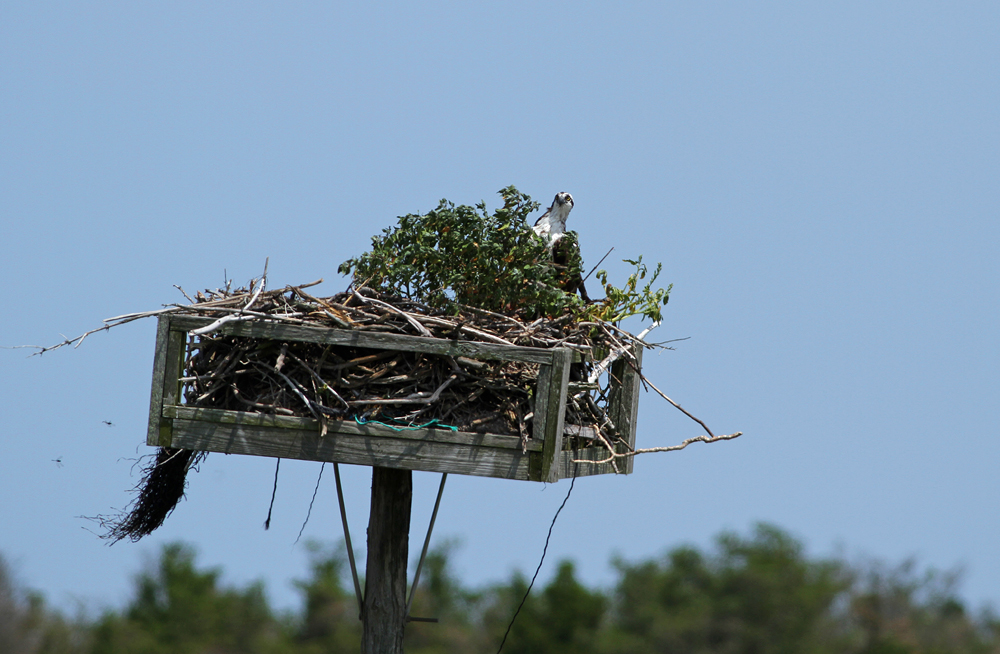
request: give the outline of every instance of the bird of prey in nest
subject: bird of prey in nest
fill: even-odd
[[[533,228],[535,232],[552,246],[559,240],[566,230],[566,223],[568,216],[574,205],[573,197],[564,191],[556,194],[552,204],[547,210],[536,222]]]
[[[547,242],[552,253],[554,263],[558,266],[565,266],[569,258],[570,253],[565,250],[572,245],[569,241],[562,243],[562,237],[566,231],[566,223],[568,216],[574,205],[573,196],[565,191],[556,194],[551,205],[542,216],[538,218],[533,227],[534,232]],[[578,271],[573,279],[566,279],[563,286],[566,292],[573,293],[579,291],[582,299],[586,302],[591,302],[581,276]]]

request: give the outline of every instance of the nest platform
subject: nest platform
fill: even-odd
[[[567,420],[567,405],[580,406],[595,385],[571,380],[571,370],[591,363],[593,355],[574,347],[536,347],[459,339],[460,329],[450,338],[293,323],[263,317],[245,317],[220,324],[216,317],[169,312],[159,316],[155,351],[147,444],[165,448],[298,459],[546,482],[568,477],[632,472],[633,456],[606,463],[580,463],[608,459],[609,447],[620,454],[634,450],[642,347],[632,343],[631,355],[612,363],[602,395],[606,402],[604,426],[581,419],[575,409],[569,411],[576,423]],[[353,361],[382,359],[430,369],[428,361],[454,367],[452,377],[498,366],[515,373],[521,384],[508,392],[493,383],[492,396],[516,399],[494,411],[492,420],[464,418],[456,405],[468,402],[442,392],[449,382],[438,383],[447,370],[427,382],[437,391],[405,395],[388,388],[384,399],[355,396],[346,399],[324,380],[331,369],[343,369]],[[300,382],[287,378],[280,364],[266,375],[288,395],[283,408],[261,402],[241,391],[239,372],[254,373],[250,354],[261,354],[301,363]],[[442,405],[455,424],[437,420],[401,422],[378,414],[381,402],[390,407]],[[220,385],[203,363],[209,351],[235,374]],[[345,406],[332,409],[303,395],[309,383],[316,394],[331,393]],[[248,359],[239,365],[226,363],[223,354],[236,348]],[[322,366],[315,352],[345,363]],[[214,389],[226,385],[227,402]],[[613,424],[613,439],[601,433]],[[236,399],[247,406],[234,408]],[[337,378],[348,387],[350,379]]]

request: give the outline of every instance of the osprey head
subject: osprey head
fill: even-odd
[[[559,207],[563,207],[564,204],[569,206],[564,210],[568,214],[569,210],[573,208],[574,202],[573,197],[568,192],[561,192],[556,194],[550,210]]]

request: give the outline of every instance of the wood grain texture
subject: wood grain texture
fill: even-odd
[[[511,361],[546,364],[551,363],[553,355],[552,349],[452,340],[419,336],[380,333],[308,326],[303,326],[253,320],[228,322],[222,325],[215,333],[247,337],[310,342],[386,350],[407,351],[454,356],[466,356],[477,359]],[[188,331],[213,323],[212,319],[187,316],[168,316],[173,329]]]
[[[393,439],[481,446],[519,451],[523,448],[519,437],[507,435],[456,431],[448,429],[396,429],[373,422],[365,423],[331,420],[327,422],[329,434],[350,434],[376,438],[384,437]],[[164,417],[247,427],[259,426],[293,429],[319,434],[320,424],[317,419],[289,416],[282,416],[208,408],[181,406],[164,406],[163,413]],[[543,447],[541,442],[528,441],[527,450],[541,452]]]
[[[373,468],[363,611],[362,654],[402,654],[404,629],[406,622],[406,597],[409,529],[412,497],[412,471],[377,467]]]
[[[615,451],[622,453],[635,449],[639,393],[641,386],[641,379],[636,369],[641,369],[643,350],[642,345],[636,344],[632,346],[632,353],[635,358],[633,363],[624,358],[618,360],[611,366],[610,375],[615,382],[609,401],[608,414],[622,436],[628,441],[628,449],[623,445],[618,445]],[[633,471],[634,457],[627,457],[617,463],[620,470],[627,475]]]
[[[149,445],[241,454],[335,462],[371,466],[551,482],[567,477],[614,473],[611,464],[572,464],[574,458],[600,459],[605,456],[603,448],[586,448],[575,453],[563,450],[563,436],[568,426],[564,422],[570,363],[580,356],[568,348],[516,348],[487,344],[278,324],[256,321],[228,323],[221,330],[243,336],[329,342],[382,349],[443,353],[480,358],[528,361],[548,358],[541,365],[535,396],[534,432],[523,453],[519,436],[450,431],[446,429],[397,430],[378,424],[330,420],[326,437],[319,437],[320,425],[316,419],[190,407],[178,404],[181,397],[181,376],[187,330],[208,324],[210,319],[167,315],[160,317],[154,359],[147,440]],[[634,448],[640,376],[622,361],[612,368],[613,384],[609,413],[630,444]],[[632,472],[632,457],[619,461],[620,472]],[[641,363],[642,350],[636,347],[634,354]],[[526,349],[533,358],[521,358]],[[504,352],[495,357],[497,347]]]
[[[170,446],[172,422],[163,418],[159,407],[155,408],[151,405],[157,401],[160,406],[178,404],[181,393],[181,383],[179,379],[182,371],[186,333],[170,329],[170,316],[161,316],[158,322],[156,350],[154,356],[153,385],[151,392],[150,422],[147,433],[147,444],[157,446]]]
[[[535,428],[535,439],[543,442],[541,475],[543,481],[554,482],[559,480],[559,468],[557,458],[562,449],[566,401],[571,359],[571,350],[556,347],[553,351],[553,362],[544,378],[540,371],[538,385],[538,397],[536,401],[534,422]],[[538,438],[539,426],[543,431],[543,438]],[[542,390],[547,386],[548,391],[543,394]]]
[[[526,480],[540,480],[541,463],[532,464],[532,459],[541,459],[538,452],[521,453],[520,449],[494,448],[474,442],[466,445],[418,439],[396,438],[390,435],[362,435],[331,431],[322,439],[317,431],[256,425],[224,424],[178,419],[174,419],[171,446],[195,450],[364,465]]]
[[[161,419],[166,364],[167,350],[167,343],[169,331],[169,320],[161,315],[158,320],[156,340],[154,353],[148,427],[147,432],[147,445],[155,446],[160,445]]]
[[[574,463],[574,460],[589,460],[596,461],[608,457],[608,451],[603,447],[592,447],[578,450],[568,450],[561,452],[558,461],[560,479],[608,474],[615,474],[614,467],[609,463],[596,464],[580,463]],[[618,466],[621,474],[625,474],[624,461],[619,459]]]

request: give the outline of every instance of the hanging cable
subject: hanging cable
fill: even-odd
[[[325,467],[325,462],[323,462],[314,488],[314,492],[307,511],[307,515],[301,527],[297,537],[293,544],[293,545],[298,543],[310,518],[313,507],[318,491]]]
[[[576,479],[576,464],[574,467],[574,474],[566,496],[556,512],[550,525],[543,549],[542,555],[538,565],[529,585],[507,628],[497,653],[500,654],[513,625],[519,613],[526,601],[536,580],[545,558],[554,525],[559,515],[565,506],[573,490]]]
[[[272,512],[276,494],[281,458],[277,458],[272,496],[270,503],[267,517],[264,524],[264,529],[268,531],[271,522]]]

